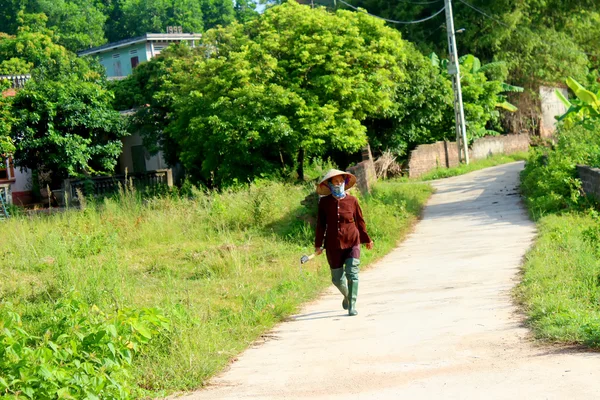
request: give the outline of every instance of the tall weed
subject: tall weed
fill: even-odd
[[[17,216],[2,226],[13,234],[4,236],[0,254],[0,306],[20,315],[21,325],[17,326],[30,336],[43,337],[46,327],[55,324],[49,316],[65,314],[54,305],[68,300],[72,290],[78,292],[77,318],[87,315],[85,325],[96,332],[123,310],[160,309],[170,329],[154,336],[132,360],[131,366],[120,364],[129,372],[119,384],[135,396],[134,388],[143,389],[148,396],[160,396],[173,391],[198,387],[266,330],[295,311],[302,302],[312,299],[330,282],[325,257],[320,257],[300,268],[299,259],[302,254],[312,251],[313,229],[299,217],[304,213],[301,201],[315,189],[313,185],[300,186],[284,182],[259,181],[247,186],[214,191],[200,190],[189,185],[184,195],[165,194],[150,199],[130,189],[103,199],[88,199],[85,210],[70,210],[52,215]],[[386,253],[408,230],[432,190],[427,185],[380,183],[372,195],[360,199],[376,249],[363,255],[364,265]],[[43,342],[37,340],[26,342],[34,354]],[[92,305],[107,312],[101,320]]]

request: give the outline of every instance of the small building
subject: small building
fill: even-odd
[[[147,33],[138,37],[123,40],[88,49],[78,52],[79,57],[88,56],[95,56],[106,70],[107,78],[113,80],[122,79],[130,75],[135,67],[141,62],[148,61],[160,53],[165,48],[174,43],[187,42],[191,47],[195,47],[196,41],[201,40],[202,34],[186,33]]]
[[[121,80],[130,75],[135,67],[141,63],[150,60],[171,44],[176,43],[187,42],[189,46],[195,47],[197,42],[201,39],[202,35],[193,33],[181,33],[181,27],[168,27],[168,33],[150,33],[137,37],[103,45],[78,52],[78,56],[96,56],[106,70],[107,78],[111,80]],[[118,161],[117,172],[122,174],[126,172],[140,173],[154,170],[165,169],[167,165],[161,152],[152,156],[143,145],[142,138],[139,134],[135,133],[123,139],[123,151]],[[121,112],[124,116],[131,115],[133,110]]]

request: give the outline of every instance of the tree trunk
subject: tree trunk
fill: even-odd
[[[297,159],[297,169],[298,179],[302,181],[304,181],[304,165],[303,167],[304,161],[305,153],[303,148],[300,148],[298,152]]]

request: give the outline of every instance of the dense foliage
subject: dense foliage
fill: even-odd
[[[597,67],[600,44],[595,38],[599,33],[600,3],[593,0],[562,1],[558,0],[541,1],[537,0],[500,0],[491,2],[485,0],[453,1],[456,28],[464,28],[465,32],[457,38],[460,53],[470,53],[478,55],[483,61],[506,60],[515,82],[527,86],[534,82],[558,82],[569,74],[579,77],[585,76],[589,60]],[[435,13],[444,5],[440,2],[390,2],[382,0],[357,0],[349,2],[380,16],[397,20],[408,21],[427,17]],[[442,54],[447,53],[447,44],[443,13],[437,17],[420,24],[395,26],[400,29],[408,40],[418,43],[421,49]],[[484,16],[469,4],[488,15]]]
[[[227,25],[236,20],[244,22],[257,16],[255,3],[249,0],[68,0],[4,0],[0,12],[0,32],[14,35],[22,24],[17,15],[44,14],[48,20],[48,26],[55,34],[57,43],[72,51],[76,51],[144,34],[148,32],[166,32],[167,26],[181,26],[185,32],[201,32],[219,25]]]
[[[563,122],[559,129],[557,143],[550,149],[542,147],[535,150],[532,154],[522,175],[522,187],[531,211],[536,216],[571,209],[578,209],[589,204],[591,200],[584,195],[576,169],[577,164],[600,167],[600,122],[597,111],[600,92],[598,85],[592,90],[587,90],[571,78],[567,81],[578,97],[570,102],[571,107],[567,113],[560,118]]]
[[[12,98],[0,98],[0,154],[13,153],[17,166],[52,174],[49,181],[58,182],[65,178],[102,173],[112,173],[122,145],[119,139],[127,133],[120,115],[113,107],[113,94],[108,88],[101,66],[93,60],[82,59],[55,42],[56,38],[46,27],[47,19],[44,14],[29,14],[19,13],[17,34],[13,36],[7,35],[0,36],[0,74],[32,74],[32,79]]]
[[[12,126],[14,119],[11,112],[11,108],[10,97],[0,96],[0,157],[14,152],[15,148],[12,139],[10,135]],[[4,81],[0,81],[0,93],[8,88],[8,83]]]
[[[153,337],[166,331],[169,327],[168,320],[155,309],[132,310],[126,309],[107,313],[72,295],[54,303],[35,333],[25,330],[21,318],[10,304],[0,304],[0,393],[4,399],[98,399],[102,398],[119,399],[133,398],[137,390],[131,383],[131,368],[135,355],[143,350]]]
[[[126,134],[120,114],[112,108],[112,93],[105,89],[101,76],[97,71],[90,70],[82,73],[61,71],[58,76],[48,79],[47,72],[56,66],[43,64],[34,71],[33,80],[18,92],[12,103],[13,113],[15,120],[12,127],[12,136],[15,142],[16,150],[14,158],[17,165],[35,170],[51,172],[54,182],[65,178],[102,173],[111,173],[121,152],[122,142],[118,139]],[[74,59],[69,62],[70,71],[77,71],[77,66],[86,69],[84,60]]]
[[[141,107],[134,121],[151,128],[156,120],[164,116],[174,117],[164,133],[178,145],[179,157],[192,176],[210,184],[220,184],[272,173],[282,168],[292,168],[298,159],[301,167],[303,157],[323,156],[332,151],[355,152],[367,142],[366,128],[361,122],[367,118],[390,116],[394,113],[408,113],[398,102],[405,88],[412,88],[412,73],[418,69],[414,64],[428,68],[433,84],[424,78],[420,86],[447,88],[427,60],[393,30],[385,27],[383,23],[360,13],[340,12],[332,14],[323,9],[313,10],[293,2],[268,11],[260,18],[245,24],[237,24],[207,32],[200,48],[194,54],[184,49],[174,50],[134,73],[116,93],[131,93],[132,88],[141,88],[143,93],[134,96]],[[434,113],[434,109],[424,102],[428,94],[440,96],[431,89],[422,94],[421,107]],[[176,54],[180,57],[175,60],[168,60]],[[162,88],[155,92],[156,85]]]

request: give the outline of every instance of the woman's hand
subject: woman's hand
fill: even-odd
[[[368,243],[365,245],[368,250],[372,250],[374,246],[374,242],[372,241],[369,243]]]
[[[315,255],[317,256],[322,254],[323,253],[323,249],[321,248],[315,248]]]

